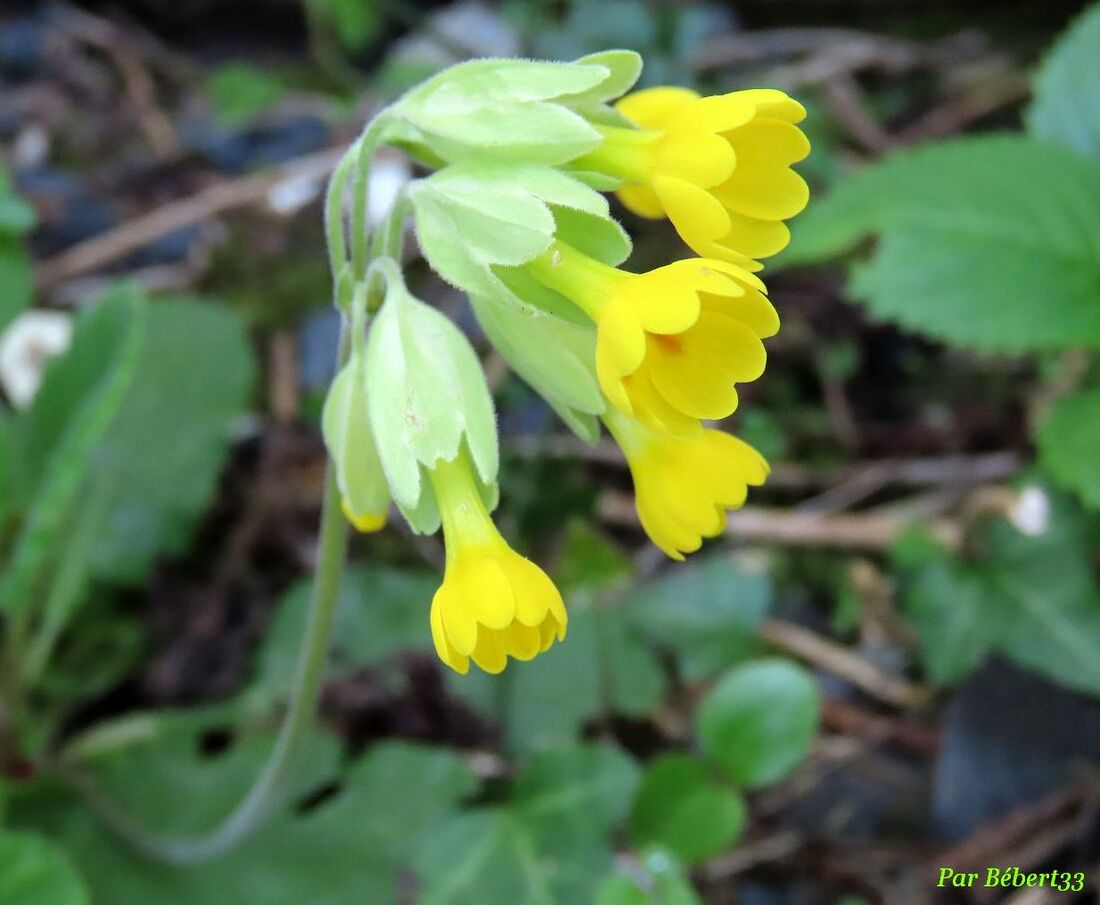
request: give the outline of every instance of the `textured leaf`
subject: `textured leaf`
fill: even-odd
[[[1092,4],[1061,36],[1047,55],[1035,80],[1033,100],[1026,117],[1029,129],[1034,136],[1063,145],[1081,154],[1100,161],[1100,80],[1097,76],[1097,62],[1100,58],[1100,5]]]
[[[1083,501],[1093,507],[1100,507],[1100,387],[1076,393],[1058,400],[1038,430],[1037,439],[1041,460],[1046,469],[1061,485],[1078,493]]]
[[[34,835],[0,830],[0,901],[7,905],[88,905],[90,900],[83,882],[74,870],[67,856],[46,839]]]
[[[625,625],[620,612],[595,602],[591,593],[578,592],[568,595],[569,631],[567,640],[528,662],[514,662],[507,667],[508,695],[501,701],[498,678],[481,673],[449,677],[452,690],[489,714],[502,707],[499,717],[507,730],[509,744],[514,750],[533,751],[575,742],[585,721],[597,715],[606,702],[618,713],[636,716],[649,716],[664,692],[664,676],[656,659]]]
[[[591,901],[599,878],[610,869],[612,856],[607,837],[611,827],[623,817],[638,777],[635,765],[624,755],[609,747],[579,747],[546,752],[533,758],[517,780],[512,802],[508,807],[476,810],[445,821],[424,843],[415,863],[421,880],[420,905],[478,905],[519,902],[533,905]]]
[[[907,610],[913,614],[927,650],[924,654],[931,676],[941,682],[956,678],[978,661],[986,648],[994,650],[1070,688],[1100,695],[1100,662],[1094,653],[1100,645],[1100,596],[1091,571],[1091,523],[1067,498],[1049,493],[1051,509],[1049,525],[1039,537],[1026,537],[1004,520],[991,525],[983,547],[985,556],[977,562],[956,561],[942,551],[906,569],[903,598]],[[963,612],[947,615],[954,607],[961,607]],[[949,620],[946,625],[937,624],[937,618]]]
[[[1100,230],[1100,168],[1069,151],[1021,137],[998,136],[960,139],[895,155],[852,176],[827,197],[814,203],[797,223],[791,247],[781,259],[786,264],[816,261],[841,253],[867,233],[880,233],[879,245],[870,262],[858,270],[851,289],[878,316],[947,341],[997,350],[1019,350],[1100,343],[1100,248],[1095,239]]]
[[[435,572],[404,570],[382,566],[349,567],[342,579],[336,611],[332,645],[326,664],[331,675],[345,674],[362,667],[373,665],[402,650],[430,651],[432,646],[428,622],[429,604],[441,578]],[[312,584],[311,580],[305,580],[283,595],[258,656],[254,691],[273,699],[283,697],[289,690],[304,624],[305,610]]]
[[[770,785],[786,777],[806,756],[817,733],[820,715],[820,696],[814,679],[805,669],[789,661],[776,658],[757,660],[729,671],[701,702],[696,717],[697,734],[704,748],[729,776],[745,787],[752,789]]]
[[[715,782],[701,762],[687,755],[666,754],[651,762],[643,777],[634,801],[630,818],[631,838],[638,848],[653,846],[666,848],[689,865],[704,861],[728,847],[743,832],[747,819],[747,808],[739,795]]]
[[[183,905],[356,905],[397,901],[401,874],[420,838],[454,809],[457,801],[471,791],[475,778],[455,754],[402,743],[382,743],[350,768],[334,794],[302,812],[287,810],[225,857],[183,870],[158,864],[131,853],[73,800],[36,812],[29,808],[18,815],[21,821],[40,824],[65,844],[84,873],[96,902]],[[255,775],[272,740],[268,736],[238,740],[227,753],[200,756],[200,739],[181,726],[143,754],[118,757],[109,773],[102,771],[99,780],[111,796],[146,825],[172,832],[205,830],[230,807]],[[338,756],[333,741],[316,735],[295,788],[310,794],[331,777]]]
[[[655,644],[667,647],[677,654],[680,667],[688,680],[698,680],[711,676],[752,655],[758,648],[757,629],[770,607],[772,592],[767,574],[748,560],[726,555],[703,558],[670,570],[662,577],[635,591],[626,602],[624,616]]]

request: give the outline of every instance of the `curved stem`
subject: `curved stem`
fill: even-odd
[[[338,597],[339,585],[346,558],[346,523],[341,512],[339,493],[330,463],[326,479],[319,544],[319,559],[307,619],[305,639],[299,655],[292,696],[273,751],[264,768],[243,800],[211,834],[195,837],[175,837],[154,835],[135,825],[101,794],[85,776],[75,775],[73,779],[92,809],[112,830],[138,851],[153,859],[179,866],[184,866],[210,860],[228,852],[257,828],[285,799],[287,782],[293,771],[303,742],[313,728]]]

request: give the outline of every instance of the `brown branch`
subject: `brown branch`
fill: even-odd
[[[730,534],[739,541],[782,544],[786,546],[855,549],[882,552],[888,551],[912,520],[872,513],[824,515],[762,507],[746,507],[729,513],[726,523]],[[600,517],[611,524],[637,527],[638,521],[631,495],[622,493],[607,493],[600,500]],[[961,533],[957,524],[941,519],[928,522],[923,525],[947,547],[954,549],[961,544]]]
[[[71,278],[109,264],[134,250],[173,233],[185,227],[233,209],[253,205],[265,200],[273,187],[287,180],[308,177],[322,178],[334,168],[345,149],[341,147],[305,156],[267,173],[220,181],[190,197],[168,203],[106,232],[79,243],[42,262],[36,269],[36,284],[40,290],[48,290]]]

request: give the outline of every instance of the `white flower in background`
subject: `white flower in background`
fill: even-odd
[[[13,405],[22,408],[30,403],[38,389],[48,360],[68,350],[72,333],[72,321],[70,315],[62,312],[32,309],[25,312],[15,319],[0,336],[0,384]]]
[[[1022,489],[1008,512],[1008,517],[1011,523],[1020,533],[1030,537],[1042,536],[1048,530],[1050,519],[1050,501],[1046,492],[1039,486],[1029,485]]]

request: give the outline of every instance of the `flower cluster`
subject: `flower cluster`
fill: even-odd
[[[786,221],[806,206],[808,186],[791,167],[809,153],[801,105],[781,92],[761,89],[704,97],[677,87],[628,92],[640,73],[640,59],[631,52],[610,51],[567,63],[483,59],[451,68],[423,84],[375,119],[357,156],[384,142],[402,148],[433,171],[410,184],[394,208],[398,221],[411,210],[421,251],[436,273],[468,295],[481,328],[516,372],[531,384],[579,436],[594,443],[603,425],[623,450],[633,476],[639,521],[655,544],[676,560],[724,530],[726,518],[768,474],[768,464],[750,445],[705,423],[728,417],[738,406],[737,385],[760,377],[766,364],[764,340],[778,332],[779,319],[756,272],[789,241]],[[498,454],[493,404],[475,353],[460,331],[444,316],[408,293],[393,253],[383,250],[368,269],[337,272],[339,295],[350,316],[350,355],[330,390],[323,427],[348,519],[362,531],[382,528],[391,498],[415,532],[444,531],[447,557],[443,581],[431,604],[431,633],[441,661],[464,673],[471,659],[484,671],[500,672],[510,657],[526,661],[565,637],[568,619],[560,594],[542,569],[510,548],[489,516],[496,503]],[[668,219],[695,254],[642,273],[620,268],[631,252],[630,237],[610,212],[609,192],[637,216]],[[369,302],[378,280],[386,285],[380,306]]]

